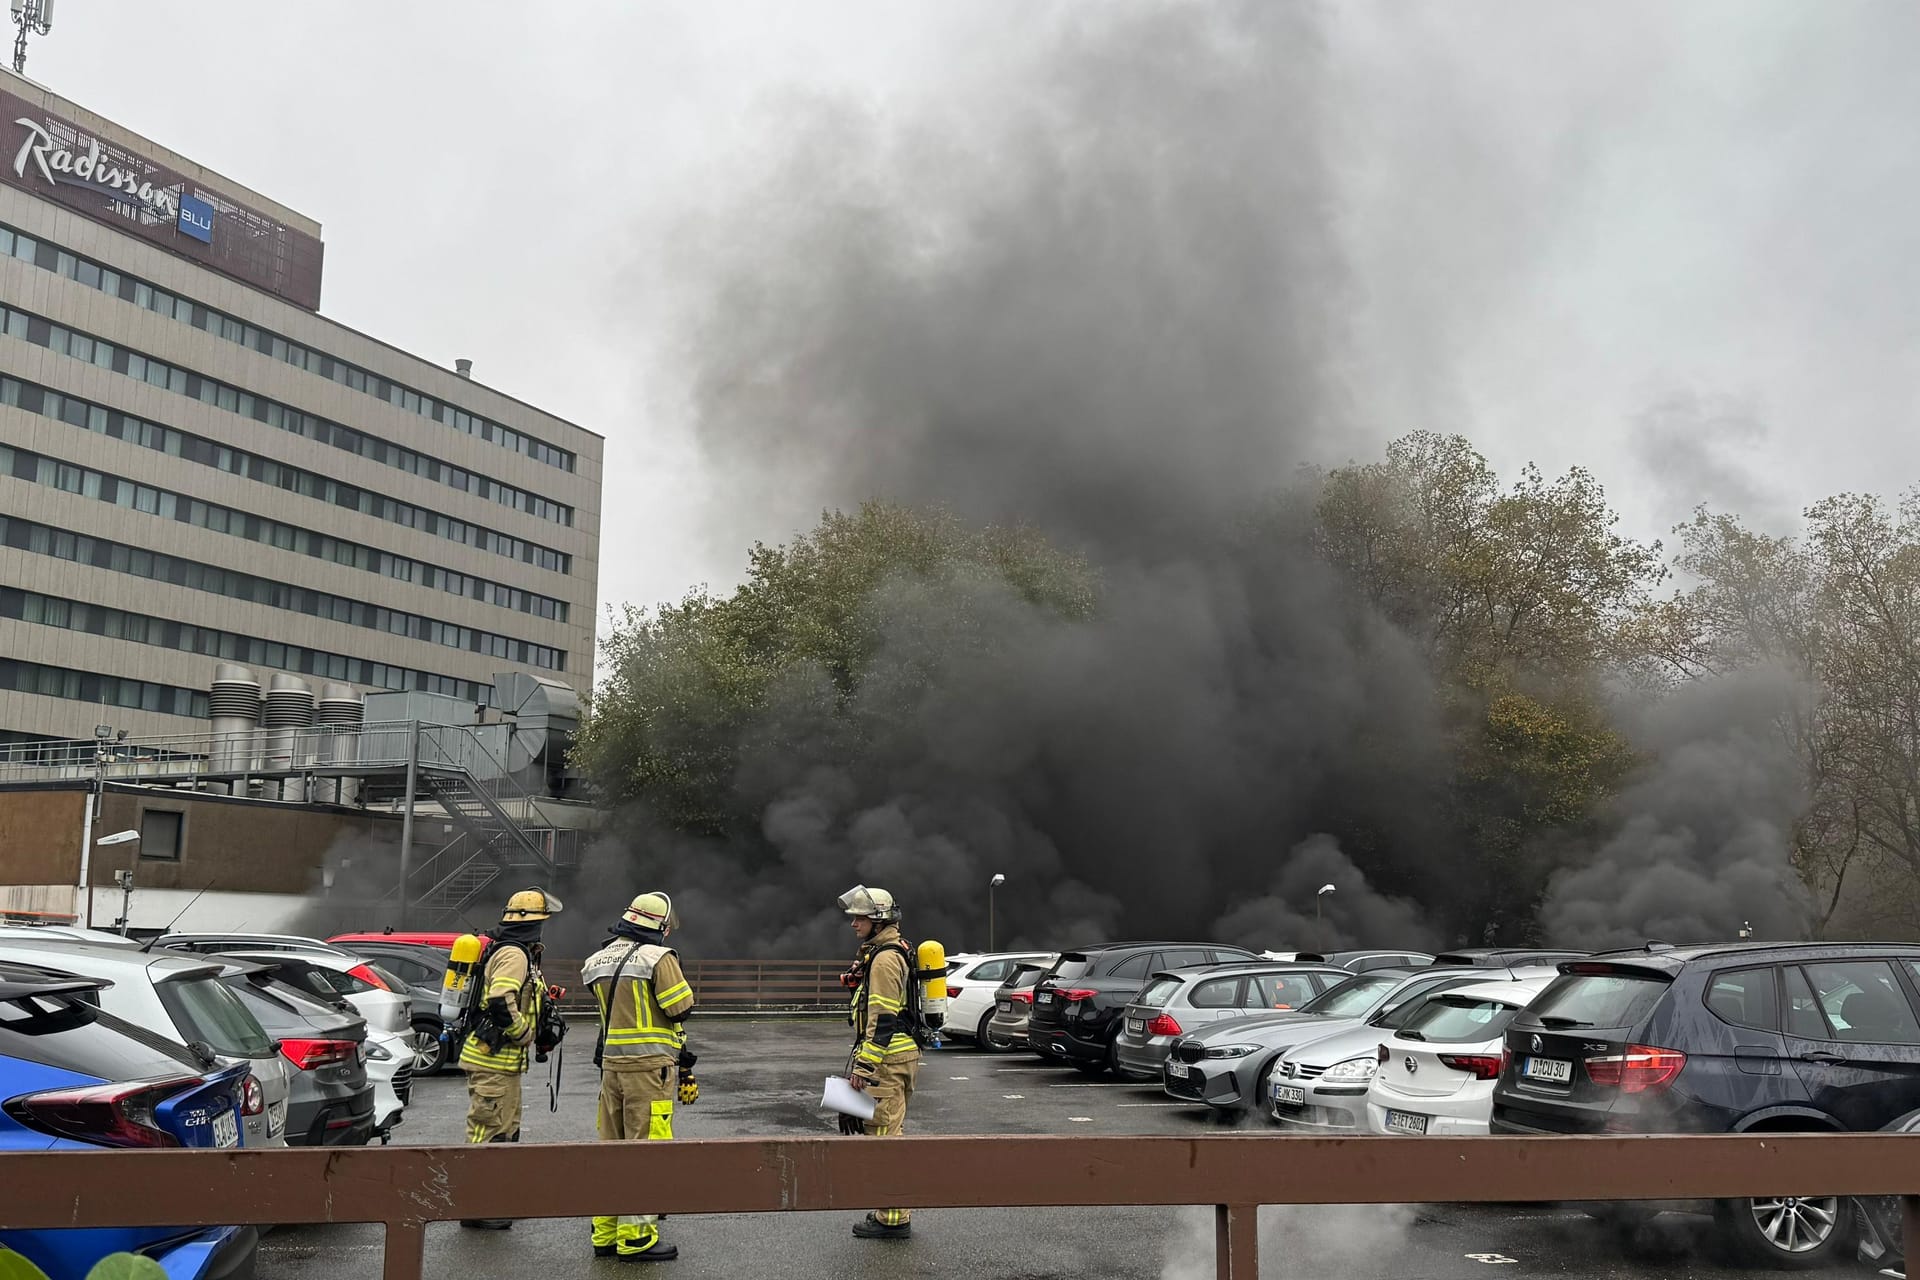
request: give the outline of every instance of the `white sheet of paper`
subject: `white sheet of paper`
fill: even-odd
[[[837,1113],[851,1116],[863,1120],[870,1120],[875,1112],[875,1102],[868,1093],[855,1090],[845,1077],[830,1076],[825,1079],[821,1106]]]

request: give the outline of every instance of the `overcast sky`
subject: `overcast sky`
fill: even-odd
[[[1703,499],[1786,524],[1806,501],[1843,488],[1898,491],[1920,475],[1913,418],[1920,368],[1920,184],[1913,124],[1920,116],[1920,11],[1905,0],[1796,2],[1345,0],[1326,9],[1335,215],[1357,303],[1346,318],[1342,460],[1417,426],[1467,432],[1502,466],[1587,464],[1602,477],[1634,533],[1658,534]],[[323,222],[327,252],[324,312],[432,360],[474,359],[476,378],[605,434],[609,457],[600,597],[649,603],[737,576],[752,515],[726,511],[727,477],[706,473],[674,398],[643,378],[641,354],[664,322],[651,291],[688,212],[772,162],[783,102],[824,93],[881,117],[910,118],[925,97],[977,93],[1047,5],[1022,1],[666,4],[633,0],[275,3],[254,0],[61,0],[56,31],[33,46],[28,72],[51,88]]]

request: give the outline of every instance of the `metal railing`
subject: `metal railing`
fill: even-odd
[[[1903,1196],[1907,1255],[1920,1248],[1920,1166],[1911,1135],[1760,1135],[1670,1137],[1500,1138],[1325,1138],[1243,1135],[1180,1137],[908,1137],[884,1142],[836,1138],[219,1151],[11,1153],[0,1156],[0,1228],[21,1230],[115,1226],[378,1223],[386,1225],[384,1280],[422,1280],[426,1223],[470,1218],[570,1218],[640,1212],[681,1214],[960,1207],[1214,1206],[1218,1280],[1258,1280],[1261,1205],[1730,1199],[1772,1196]]]

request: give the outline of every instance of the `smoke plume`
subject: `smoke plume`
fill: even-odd
[[[1612,835],[1575,867],[1556,876],[1540,913],[1546,934],[1562,944],[1594,948],[1639,945],[1650,939],[1683,942],[1729,940],[1748,922],[1759,939],[1804,939],[1812,917],[1807,892],[1789,862],[1795,816],[1805,808],[1805,779],[1774,725],[1806,691],[1779,672],[1758,670],[1682,688],[1650,709],[1642,736],[1654,762],[1615,798],[1608,813]]]

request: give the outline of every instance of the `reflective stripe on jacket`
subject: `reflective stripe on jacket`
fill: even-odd
[[[494,997],[504,999],[510,1016],[499,1050],[491,1050],[475,1035],[467,1036],[460,1058],[462,1066],[511,1073],[523,1073],[528,1069],[530,1045],[537,1027],[545,988],[538,971],[531,966],[526,949],[516,945],[498,944],[488,958],[482,978],[485,985],[480,997],[482,1012],[480,1016],[483,1026],[490,1020],[485,1008]]]
[[[674,951],[666,947],[617,938],[586,961],[581,976],[593,989],[603,1030],[603,1060],[676,1059],[686,1040],[679,1024],[694,1008],[694,995]]]
[[[855,1070],[869,1072],[883,1062],[917,1057],[920,1047],[906,1027],[906,1011],[912,972],[897,925],[887,925],[863,947],[864,968],[862,981],[854,996],[852,1010],[858,1038],[854,1055]]]

